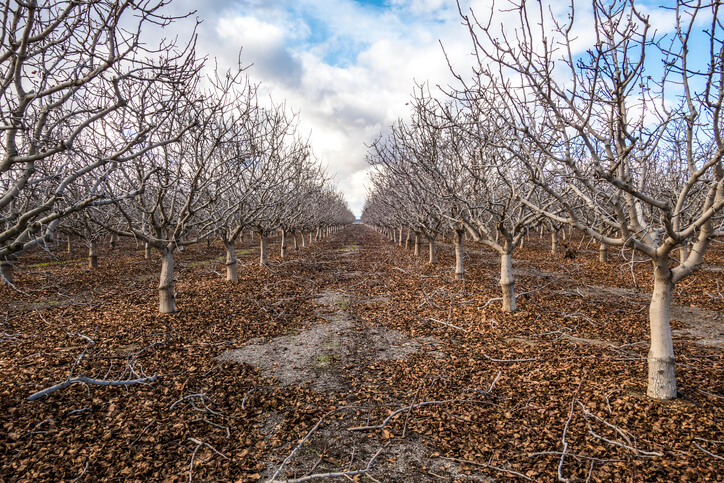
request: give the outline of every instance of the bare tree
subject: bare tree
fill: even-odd
[[[654,267],[654,287],[649,312],[650,336],[648,396],[664,399],[676,398],[675,360],[669,322],[673,285],[697,270],[712,238],[724,234],[718,222],[724,209],[724,139],[722,135],[724,99],[724,41],[720,2],[678,1],[669,9],[671,33],[656,37],[644,8],[629,1],[609,2],[593,1],[595,43],[578,55],[572,27],[577,14],[573,5],[563,21],[545,13],[541,3],[508,2],[505,10],[519,14],[515,31],[493,31],[491,21],[480,22],[473,13],[463,14],[479,61],[474,71],[495,89],[505,106],[491,114],[506,121],[516,134],[509,142],[511,152],[527,165],[535,183],[549,195],[545,201],[522,200],[532,209],[558,222],[569,224],[608,246],[628,247],[651,258]],[[708,38],[694,50],[694,34]],[[671,257],[680,247],[678,260]]]
[[[0,49],[0,126],[3,138],[0,149],[0,258],[5,265],[20,253],[49,239],[60,218],[107,198],[103,183],[86,183],[84,196],[67,196],[69,189],[94,172],[105,171],[167,141],[156,136],[154,143],[138,149],[139,143],[148,138],[163,124],[174,101],[168,97],[159,105],[143,99],[143,92],[153,84],[184,83],[194,72],[192,43],[178,49],[169,42],[154,50],[139,41],[141,29],[151,23],[165,25],[174,19],[163,14],[164,1],[37,1],[23,2],[12,0],[1,6]],[[98,152],[84,141],[94,137],[102,137],[106,148]]]

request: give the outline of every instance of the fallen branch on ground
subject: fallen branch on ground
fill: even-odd
[[[85,376],[80,376],[69,379],[63,382],[35,393],[28,397],[27,400],[31,401],[77,383],[105,386],[124,386],[138,384],[149,384],[154,382],[161,376],[157,375],[154,376],[130,380],[101,380],[89,378]]]

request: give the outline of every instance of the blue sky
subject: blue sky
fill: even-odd
[[[432,85],[452,82],[439,42],[443,43],[454,65],[461,71],[468,71],[472,61],[469,35],[461,25],[456,3],[452,0],[204,0],[174,0],[171,7],[178,12],[196,10],[203,23],[199,30],[198,50],[218,59],[220,66],[233,66],[242,47],[242,62],[253,65],[248,71],[253,80],[261,83],[261,94],[278,102],[286,100],[287,106],[300,113],[301,128],[308,133],[315,152],[324,162],[355,213],[359,214],[363,206],[368,167],[365,160],[366,145],[398,118],[408,116],[408,102],[415,82],[429,81]],[[579,45],[585,46],[591,42],[590,1],[577,2],[577,18]],[[490,10],[490,0],[461,0],[463,9],[472,6],[479,15]],[[650,11],[655,24],[670,27],[670,13],[654,8]],[[551,1],[551,7],[560,14],[565,15],[568,2]],[[645,5],[653,7],[659,2],[646,1]]]

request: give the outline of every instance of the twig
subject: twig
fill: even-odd
[[[288,480],[286,483],[300,483],[317,479],[322,479],[342,477],[349,477],[368,473],[371,469],[375,461],[382,452],[384,450],[391,444],[389,443],[378,450],[368,462],[365,468],[359,470],[340,472],[308,475],[301,478]],[[269,483],[275,481],[273,476]]]
[[[187,440],[197,444],[192,454],[189,470],[189,482],[193,481],[192,480],[193,467],[195,458],[198,451],[202,446],[206,446],[214,452],[225,459],[229,459],[228,457],[221,453],[208,443],[204,442],[192,437]]]
[[[455,325],[432,318],[429,318],[425,321],[430,321],[438,323],[442,325],[450,327],[464,332],[468,332],[467,330]]]
[[[325,414],[320,419],[315,425],[299,443],[290,454],[286,457],[277,470],[273,475],[269,481],[271,482],[275,481],[276,478],[281,472],[284,467],[293,457],[302,446],[309,438],[319,427],[325,419],[326,417],[336,411],[332,410]]]
[[[39,398],[43,396],[77,383],[82,383],[91,385],[110,386],[124,386],[138,384],[149,384],[154,382],[161,376],[157,375],[154,376],[130,380],[111,380],[113,381],[93,379],[83,376],[79,376],[65,381],[48,388],[35,393],[28,397],[27,400],[31,401]]]
[[[469,399],[448,399],[450,400],[432,401],[426,401],[401,408],[393,412],[380,424],[372,426],[364,426],[348,428],[349,431],[365,431],[383,429],[389,422],[392,419],[400,413],[421,407],[432,405],[439,405],[456,402],[464,403],[465,402],[479,402],[479,400]]]
[[[567,483],[571,480],[563,477],[562,472],[562,468],[564,464],[565,458],[568,448],[569,444],[566,440],[567,431],[572,420],[575,408],[575,404],[577,400],[577,396],[581,388],[586,376],[585,372],[575,393],[571,402],[571,407],[570,411],[569,416],[565,424],[562,436],[563,449],[561,453],[561,456],[557,471],[558,480]]]
[[[514,359],[496,359],[491,357],[486,354],[481,354],[487,359],[493,362],[503,363],[516,362],[528,362],[543,361],[543,359],[537,358]]]
[[[712,457],[720,460],[724,460],[724,457],[719,456],[708,451],[703,448],[695,442],[693,442],[694,446],[706,454]]]
[[[442,457],[441,455],[440,459],[448,460],[460,463],[473,465],[479,467],[491,469],[502,472],[514,475],[529,481],[533,480],[529,477],[516,471],[498,467],[488,464],[480,463],[473,461],[468,460],[449,457]]]

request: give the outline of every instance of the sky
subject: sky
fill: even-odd
[[[364,204],[368,165],[365,159],[368,144],[398,119],[409,116],[409,101],[416,82],[429,82],[432,86],[448,84],[453,81],[440,42],[444,47],[455,70],[469,71],[472,61],[470,36],[462,25],[455,0],[174,0],[170,7],[177,12],[194,12],[201,21],[197,50],[215,60],[221,68],[236,66],[241,48],[241,63],[249,65],[248,74],[253,82],[260,82],[260,94],[299,113],[301,134],[308,135],[314,152],[320,158],[355,214],[359,216]],[[590,14],[582,9],[576,16],[581,48],[590,43]],[[482,14],[490,9],[490,0],[460,0],[464,11],[471,7]],[[188,20],[169,26],[182,38],[189,25]],[[666,24],[665,14],[652,9],[658,24]],[[565,14],[568,2],[550,2]]]
[[[409,115],[409,100],[416,82],[448,83],[450,75],[439,41],[443,41],[452,58],[460,62],[470,55],[470,41],[462,27],[455,0],[173,0],[172,7],[175,12],[196,11],[195,16],[203,21],[199,28],[198,52],[216,59],[221,68],[236,65],[240,48],[242,63],[250,66],[247,72],[253,82],[260,82],[260,97],[286,102],[288,108],[299,113],[301,133],[309,136],[315,155],[320,158],[355,214],[360,215],[364,203],[368,166],[365,157],[367,145],[398,118]],[[180,22],[171,26],[182,37],[189,24]]]

